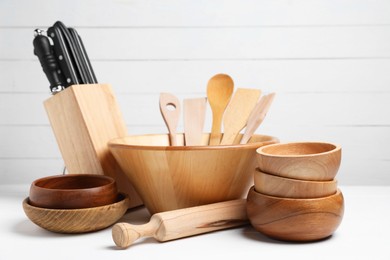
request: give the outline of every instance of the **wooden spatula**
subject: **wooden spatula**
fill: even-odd
[[[245,131],[243,136],[240,142],[240,144],[246,144],[259,126],[263,121],[271,105],[275,95],[275,93],[272,93],[261,97],[260,101],[258,102],[253,110],[250,115],[248,119]]]
[[[195,98],[191,99],[184,99],[183,104],[184,118],[184,122],[185,144],[187,146],[196,146],[201,144],[202,137],[205,118],[207,98]]]
[[[169,132],[170,144],[172,146],[176,146],[177,144],[176,131],[180,116],[180,102],[177,97],[169,93],[160,93],[160,110],[164,120]]]
[[[236,137],[239,133],[246,125],[249,116],[256,104],[261,94],[261,90],[256,89],[252,89],[238,88],[234,94],[232,98],[225,111],[223,118],[223,122],[224,132],[222,140],[220,144],[225,145],[233,144]]]

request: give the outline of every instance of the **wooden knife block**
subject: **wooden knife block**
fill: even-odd
[[[114,94],[110,85],[106,84],[88,84],[84,85],[75,85],[71,86],[51,97],[43,103],[48,116],[68,173],[103,174],[112,177],[116,180],[119,191],[125,193],[129,196],[130,202],[129,208],[135,207],[143,204],[139,196],[125,175],[108,149],[107,142],[114,138],[127,136],[128,132]]]

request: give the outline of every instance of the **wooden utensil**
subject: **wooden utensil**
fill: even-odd
[[[33,181],[30,187],[29,198],[30,204],[37,207],[56,209],[78,209],[102,206],[114,203],[117,199],[117,195],[118,193],[115,180],[109,176],[94,174],[68,174],[64,175],[57,175],[44,177]]]
[[[255,106],[261,94],[261,90],[256,89],[252,89],[238,88],[232,98],[225,111],[223,119],[224,132],[222,140],[220,144],[225,145],[233,144],[236,137],[239,133],[246,125],[249,116],[251,112]]]
[[[329,196],[336,193],[337,189],[337,180],[335,179],[328,181],[312,181],[296,179],[282,177],[275,175],[270,174],[263,172],[257,167],[254,172],[254,183],[255,191],[263,194],[277,197],[292,198],[317,198]]]
[[[261,98],[252,111],[249,117],[247,122],[245,131],[243,136],[239,144],[243,144],[247,143],[250,138],[262,122],[267,114],[276,93],[272,93],[267,95],[261,97]]]
[[[234,83],[232,79],[229,75],[223,74],[217,74],[211,78],[208,82],[207,89],[207,97],[211,107],[212,111],[212,125],[211,134],[210,138],[209,145],[219,145],[221,138],[221,130],[222,118],[225,110],[231,98],[233,91],[234,87]]]
[[[339,169],[341,162],[342,149],[340,145],[326,142],[310,141],[303,142],[295,142],[274,144],[266,147],[259,147],[256,151],[256,157],[259,168],[264,172],[283,177],[296,179],[316,181],[328,181],[334,179]]]
[[[139,225],[133,225],[126,223],[118,223],[113,226],[112,233],[113,240],[118,247],[125,248],[129,246],[135,241],[141,237],[153,237],[161,242],[195,235],[223,229],[244,225],[249,223],[247,218],[246,209],[246,199],[233,200],[205,205],[158,213],[153,215],[147,224]]]
[[[205,118],[207,98],[195,98],[191,99],[184,99],[183,105],[184,117],[184,122],[185,144],[187,146],[196,146],[201,144],[202,137]]]
[[[279,240],[296,241],[313,241],[326,238],[333,234],[340,224],[343,218],[344,212],[344,196],[339,188],[335,194],[329,196],[317,198],[304,199],[284,198],[266,195],[255,191],[253,187],[248,191],[247,202],[247,214],[252,226],[258,231],[268,236]]]
[[[34,223],[42,228],[53,232],[62,233],[82,233],[96,231],[109,227],[118,221],[126,212],[131,205],[128,197],[123,194],[120,194],[116,202],[108,205],[97,207],[77,209],[55,209],[36,207],[31,205],[27,197],[23,202],[23,209],[27,217]]]
[[[180,102],[177,97],[169,93],[161,93],[160,96],[160,110],[162,114],[164,120],[169,132],[170,141],[170,145],[172,146],[176,146],[177,144],[176,135],[176,131],[180,116]]]

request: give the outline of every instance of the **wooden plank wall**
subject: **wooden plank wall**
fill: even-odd
[[[0,5],[0,167],[1,184],[29,183],[37,178],[62,172],[63,163],[43,106],[43,101],[50,97],[48,85],[32,46],[34,28],[47,28],[58,20],[77,29],[83,39],[99,82],[112,84],[129,129],[129,134],[156,133],[167,132],[158,107],[159,92],[170,92],[182,99],[205,96],[208,78],[219,72],[231,74],[237,87],[259,88],[266,92],[276,92],[277,96],[266,119],[257,132],[277,136],[282,141],[320,140],[338,143],[343,146],[343,159],[338,178],[341,185],[390,185],[390,40],[390,0],[280,0],[274,1],[252,0],[214,0],[210,1],[176,0],[161,1],[155,0],[72,0],[64,1],[42,0],[1,0]],[[208,107],[205,131],[209,131],[211,124],[211,112]],[[183,129],[182,120],[178,131]]]

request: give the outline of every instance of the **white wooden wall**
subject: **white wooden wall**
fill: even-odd
[[[131,134],[167,132],[158,108],[158,96],[160,92],[171,92],[181,98],[205,96],[208,78],[221,71],[231,75],[237,87],[258,88],[266,92],[276,92],[277,96],[266,119],[257,132],[277,136],[282,141],[320,140],[338,143],[343,146],[343,159],[338,178],[341,185],[390,185],[390,18],[390,1],[386,0],[215,0],[169,0],[165,1],[151,0],[72,0],[64,1],[42,0],[0,0],[0,183],[28,183],[37,178],[62,172],[63,163],[43,106],[43,101],[50,97],[49,85],[32,48],[33,32],[34,28],[47,28],[58,20],[77,29],[83,39],[99,82],[112,84]],[[210,130],[211,118],[209,108],[205,132]]]

